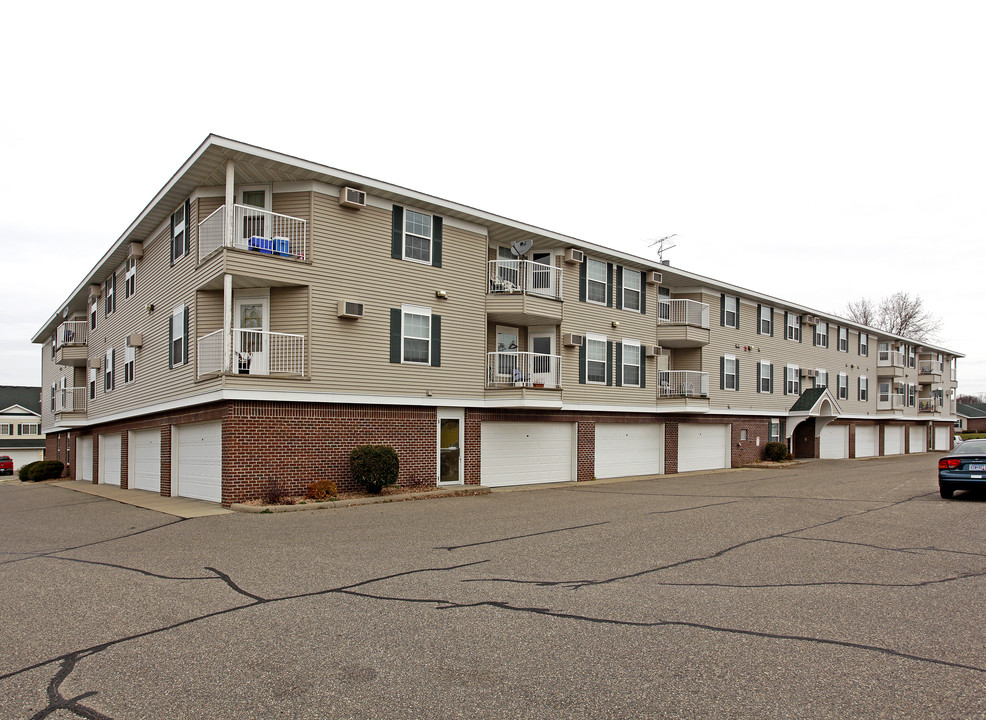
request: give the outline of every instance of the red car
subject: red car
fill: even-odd
[[[12,459],[8,456],[0,456],[0,475],[13,475],[13,463]]]

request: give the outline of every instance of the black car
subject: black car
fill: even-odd
[[[986,488],[986,439],[964,441],[958,445],[947,455],[938,462],[938,470],[940,494],[942,498],[951,498],[956,489],[982,490]]]

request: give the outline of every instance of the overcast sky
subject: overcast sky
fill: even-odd
[[[939,344],[968,356],[959,363],[959,392],[986,392],[986,341],[982,271],[986,264],[985,4],[898,2],[502,2],[282,3],[169,3],[152,13],[131,3],[15,3],[5,9],[5,39],[0,46],[5,92],[0,151],[2,278],[0,285],[0,384],[40,385],[40,348],[28,341],[209,132],[401,185],[649,258],[648,240],[676,232],[678,246],[664,256],[675,266],[833,313],[864,294],[876,300],[901,289],[917,294],[945,321]]]

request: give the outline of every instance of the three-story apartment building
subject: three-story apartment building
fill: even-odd
[[[260,497],[273,485],[297,492],[318,478],[349,486],[348,455],[357,444],[390,444],[398,450],[403,483],[510,485],[725,468],[759,459],[767,441],[786,442],[797,457],[858,457],[946,449],[951,443],[957,354],[735,286],[390,184],[211,135],[137,217],[32,339],[50,346],[43,354],[43,431],[75,478],[227,503]]]

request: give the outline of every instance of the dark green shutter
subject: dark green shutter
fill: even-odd
[[[735,377],[734,390],[739,392],[740,384],[740,364],[738,358],[734,361]]]
[[[762,364],[759,362],[757,362],[756,385],[756,392],[759,393],[761,392],[762,368]]]
[[[770,311],[769,334],[773,338],[774,334],[775,312],[773,307],[771,307]]]
[[[740,308],[741,304],[738,296],[736,296],[735,301],[736,308],[735,315],[735,322],[734,326],[736,329],[740,329]]]
[[[396,259],[403,259],[403,240],[404,218],[404,210],[402,206],[394,205],[392,215],[392,257]]]
[[[619,387],[623,385],[622,365],[623,345],[621,342],[615,344],[615,385]]]
[[[581,384],[586,384],[586,366],[587,356],[584,335],[583,337],[583,344],[579,346],[579,378],[578,382]]]
[[[438,216],[433,216],[432,262],[432,266],[442,268],[443,223],[443,219]]]
[[[798,320],[797,325],[799,331],[798,338],[798,342],[801,343],[803,342],[803,332],[804,334],[802,323],[802,316],[799,315],[797,319]]]
[[[189,309],[186,305],[184,309],[184,315],[183,319],[184,329],[183,356],[183,363],[186,364],[189,362],[189,347],[190,343],[189,324]]]
[[[402,363],[401,320],[401,309],[393,307],[390,311],[390,363]]]
[[[769,363],[769,392],[773,394],[774,367],[773,363]]]
[[[173,314],[167,318],[168,326],[168,365],[169,369],[174,367],[173,358]]]
[[[431,317],[431,366],[436,367],[441,367],[441,316],[433,314]]]
[[[645,368],[646,370],[646,346],[641,346],[639,350],[640,353],[639,358],[639,382],[641,389],[646,387],[645,377],[646,375]]]
[[[613,263],[607,263],[607,274],[606,278],[607,286],[607,307],[613,307],[613,297],[615,290],[613,282],[613,275],[614,267]]]
[[[613,365],[612,361],[613,355],[613,341],[607,341],[606,346],[606,386],[613,386]]]
[[[173,268],[175,261],[175,245],[174,240],[175,232],[174,214],[172,213],[170,217],[170,238],[169,242],[170,246],[169,252],[170,258],[170,264]]]
[[[579,267],[579,298],[580,302],[585,302],[587,295],[587,258],[584,258]]]
[[[185,202],[184,210],[185,224],[185,230],[183,238],[183,242],[182,255],[188,254],[190,250],[190,234],[192,223],[191,224],[190,205],[190,197]]]
[[[725,357],[721,355],[720,360],[720,389],[725,389],[724,379],[725,377]]]
[[[647,294],[646,271],[640,271],[640,310],[641,314],[646,314],[646,300]],[[643,365],[643,361],[641,361],[641,365]]]
[[[623,309],[623,274],[624,270],[622,266],[616,266],[615,289],[616,301],[615,305],[617,309]]]
[[[725,313],[726,299],[724,294],[721,294],[720,299],[720,325],[724,327],[725,325]]]
[[[756,334],[762,334],[762,318],[761,320],[762,305],[758,303],[757,307],[756,324]]]

